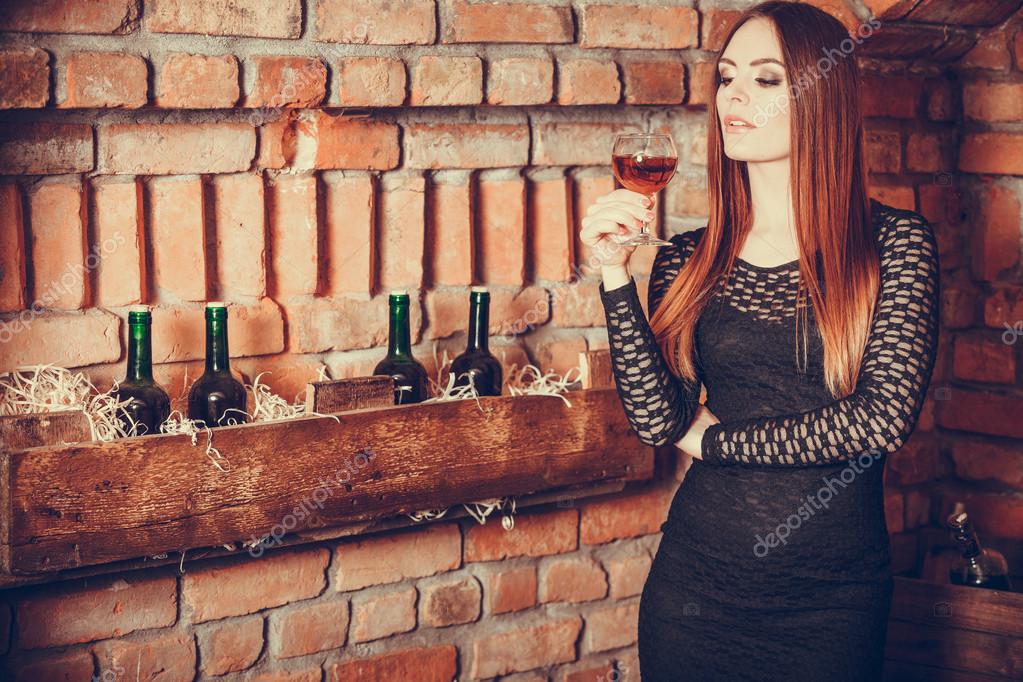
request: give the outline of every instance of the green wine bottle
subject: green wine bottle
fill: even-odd
[[[391,375],[395,380],[394,397],[395,404],[409,404],[423,402],[428,396],[428,381],[426,368],[412,356],[411,348],[409,318],[409,294],[405,291],[392,291],[389,296],[389,339],[387,356],[374,368],[374,375]]]
[[[489,313],[490,293],[485,287],[475,286],[470,291],[470,314],[467,346],[466,350],[453,361],[451,371],[455,376],[455,387],[468,385],[470,374],[477,394],[481,396],[501,396],[503,382],[501,363],[489,352],[488,341]]]
[[[128,311],[128,340],[126,378],[113,392],[120,401],[129,400],[127,404],[120,408],[119,419],[126,433],[134,436],[160,433],[160,427],[170,414],[170,399],[165,390],[154,381],[152,373],[151,313],[148,306],[136,306]]]
[[[188,415],[190,419],[199,420],[210,428],[248,422],[247,397],[244,385],[230,373],[228,345],[228,320],[226,304],[217,302],[207,303],[205,310],[206,332],[206,354],[204,374],[191,386],[188,398]]]

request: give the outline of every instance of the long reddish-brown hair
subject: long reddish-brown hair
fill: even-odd
[[[796,349],[798,367],[806,367],[806,299],[812,303],[823,347],[825,383],[836,399],[848,395],[855,387],[878,292],[880,262],[873,230],[867,184],[863,118],[860,106],[860,74],[850,35],[839,21],[809,4],[771,0],[745,10],[728,33],[719,57],[740,25],[757,16],[771,21],[778,35],[785,64],[791,122],[790,165],[795,226],[799,247],[800,291],[798,295]],[[692,357],[696,323],[716,287],[730,271],[753,222],[747,163],[725,157],[716,98],[719,79],[716,62],[711,77],[708,135],[709,219],[703,238],[665,294],[649,323],[669,364],[678,375],[695,382],[697,375]]]

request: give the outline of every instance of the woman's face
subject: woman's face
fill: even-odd
[[[736,161],[763,162],[788,158],[790,149],[790,130],[789,89],[780,45],[771,23],[760,17],[748,21],[737,30],[718,61],[718,86],[716,103],[726,156]],[[728,116],[740,117],[754,127],[728,125]]]

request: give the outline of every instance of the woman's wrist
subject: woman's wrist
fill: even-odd
[[[605,291],[616,289],[629,283],[631,277],[626,264],[619,265],[601,265],[601,274]]]

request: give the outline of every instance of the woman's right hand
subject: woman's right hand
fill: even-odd
[[[645,195],[626,189],[616,189],[599,197],[588,207],[579,232],[580,241],[591,249],[593,258],[603,267],[624,266],[629,260],[636,247],[619,245],[612,237],[613,235],[630,236],[637,232],[644,222],[653,219],[656,199],[649,200]]]

